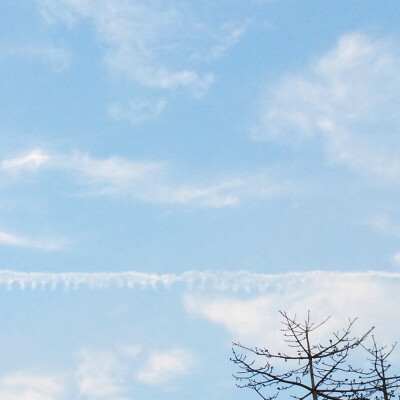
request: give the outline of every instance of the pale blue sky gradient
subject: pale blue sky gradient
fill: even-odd
[[[3,0],[0,5],[0,268],[1,324],[0,398],[11,400],[130,399],[252,399],[256,395],[235,389],[229,357],[231,340],[274,346],[277,340],[278,308],[301,312],[311,307],[317,318],[331,314],[339,324],[343,317],[360,315],[360,327],[377,324],[383,342],[396,340],[400,252],[400,35],[398,2],[265,0],[206,0],[187,2],[176,0]],[[140,272],[149,276],[186,276],[183,283],[129,288],[122,273],[120,283],[99,284],[98,273]],[[68,272],[92,274],[77,288],[48,283]],[[11,285],[6,270],[19,282],[21,273],[45,273],[42,277],[33,274],[34,286]],[[216,285],[189,278],[208,270]],[[235,288],[229,281],[250,281],[247,287]],[[256,281],[274,281],[261,289]]]

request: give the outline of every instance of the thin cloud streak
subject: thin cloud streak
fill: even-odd
[[[57,240],[45,238],[29,238],[22,236],[12,234],[4,231],[0,231],[0,245],[5,245],[17,247],[31,248],[33,249],[45,251],[54,251],[63,249],[66,246],[67,242],[66,240]]]
[[[75,175],[86,191],[85,194],[98,196],[105,195],[112,195],[125,196],[143,202],[182,205],[187,204],[202,207],[214,207],[214,208],[237,205],[244,200],[252,198],[268,198],[291,194],[295,189],[292,184],[281,180],[278,182],[263,173],[256,175],[226,176],[222,179],[204,183],[192,182],[175,183],[168,173],[168,165],[164,162],[136,162],[120,157],[112,157],[104,159],[95,159],[86,154],[76,153],[69,155],[50,155],[39,149],[36,149],[25,155],[14,158],[6,159],[1,162],[1,168],[4,172],[19,176],[23,171],[32,172],[41,169],[51,169]]]
[[[0,270],[0,285],[9,289],[17,288],[22,289],[35,289],[39,287],[53,289],[59,288],[70,289],[86,288],[93,289],[124,288],[130,289],[150,287],[154,288],[161,287],[168,288],[175,285],[179,285],[189,288],[205,289],[210,288],[223,292],[237,292],[241,291],[248,292],[256,291],[263,292],[301,285],[307,285],[307,282],[342,280],[356,282],[362,279],[389,280],[393,284],[398,280],[400,284],[400,273],[376,271],[358,272],[338,272],[318,271],[292,272],[281,274],[265,274],[246,272],[229,272],[187,271],[180,274],[161,274],[132,271],[120,272],[95,272],[91,273],[79,272],[63,272],[59,273],[37,272],[23,272],[8,270]]]
[[[2,169],[6,171],[11,172],[17,173],[23,170],[34,170],[38,169],[50,161],[51,157],[45,153],[40,149],[35,149],[26,155],[18,157],[9,159],[2,160],[1,165]]]

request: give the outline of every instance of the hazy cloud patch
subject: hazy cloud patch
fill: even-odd
[[[55,400],[64,398],[63,394],[64,390],[63,384],[56,378],[49,376],[34,374],[27,372],[17,372],[15,373],[11,373],[4,375],[0,378],[0,397],[5,400]]]
[[[174,349],[172,350],[158,352],[151,355],[142,370],[137,373],[136,377],[139,382],[149,385],[156,386],[161,386],[166,385],[179,376],[189,374],[193,364],[193,359],[191,355],[188,351],[181,349]]]
[[[97,33],[99,39],[104,46],[104,62],[111,72],[129,79],[146,87],[153,87],[164,89],[188,88],[196,94],[204,93],[213,81],[213,74],[208,72],[203,73],[190,68],[171,65],[170,59],[182,52],[180,43],[191,26],[177,2],[162,2],[157,0],[129,2],[122,0],[106,0],[99,3],[93,0],[76,1],[68,0],[36,0],[42,13],[49,22],[54,23],[61,20],[68,24],[72,25],[81,20],[87,20],[92,24]]]
[[[259,293],[232,295],[189,294],[185,296],[184,303],[188,312],[202,317],[225,328],[233,340],[240,341],[255,345],[267,343],[275,348],[282,340],[280,332],[280,317],[277,310],[287,311],[293,315],[297,314],[300,319],[306,318],[307,309],[311,311],[313,320],[321,321],[331,315],[331,321],[319,332],[323,335],[330,333],[347,323],[347,318],[358,318],[357,331],[367,330],[371,326],[376,325],[376,335],[385,343],[395,342],[398,329],[397,318],[398,312],[396,304],[400,301],[399,289],[400,275],[374,272],[356,273],[312,271],[302,273],[277,275],[275,283],[263,292]],[[263,279],[261,274],[258,279]]]
[[[127,368],[113,352],[102,350],[86,350],[80,352],[80,363],[75,373],[80,395],[92,399],[123,400],[127,399],[126,378]]]
[[[391,181],[400,182],[400,144],[399,138],[400,114],[400,51],[397,45],[389,40],[378,39],[359,33],[353,33],[341,37],[334,48],[311,64],[304,72],[291,74],[283,77],[278,85],[265,98],[259,122],[253,131],[253,138],[287,144],[321,138],[324,144],[327,158],[330,162],[345,165],[353,170],[365,175],[381,177]]]

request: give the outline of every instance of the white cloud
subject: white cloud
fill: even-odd
[[[124,288],[132,289],[141,288],[173,287],[179,289],[189,289],[184,297],[184,305],[189,313],[203,317],[213,323],[223,326],[229,333],[231,338],[251,344],[259,344],[268,343],[274,346],[281,342],[278,310],[286,310],[302,318],[307,310],[311,310],[313,320],[321,320],[331,314],[333,318],[322,333],[327,333],[336,328],[345,325],[347,318],[359,317],[357,333],[363,331],[373,325],[376,325],[376,336],[381,343],[391,343],[398,339],[397,334],[400,330],[398,305],[400,301],[400,273],[392,273],[375,271],[363,272],[344,272],[310,271],[275,274],[259,274],[247,272],[227,272],[215,273],[211,272],[189,271],[179,274],[152,274],[132,271],[111,273],[52,273],[0,271],[0,286],[10,288],[89,288],[93,289]],[[168,357],[160,357],[170,353],[160,352],[155,354],[140,372],[140,380],[150,382],[157,372],[162,374],[169,364]],[[115,356],[120,361],[123,355],[124,363],[137,356],[142,349],[135,346],[130,351],[120,347],[117,354],[99,353],[110,363],[86,360],[83,364],[81,377],[87,366],[98,364],[113,365]],[[171,361],[172,369],[177,373],[184,368]],[[179,358],[186,360],[185,356],[174,353],[172,359]],[[86,381],[82,378],[86,383],[83,387],[90,387],[91,380]]]
[[[132,162],[123,158],[113,157],[99,160],[93,158],[86,154],[76,153],[67,156],[63,155],[50,155],[39,149],[36,149],[26,155],[15,158],[3,160],[1,164],[2,168],[5,172],[12,173],[19,172],[25,170],[35,170],[41,168],[53,169],[76,174],[88,185],[93,187],[97,187],[100,192],[114,192],[126,190],[135,182],[139,181],[145,177],[152,176],[155,172],[163,169],[163,163],[147,162]]]
[[[399,313],[397,305],[400,300],[399,288],[400,280],[400,274],[388,274],[375,272],[357,273],[339,273],[318,271],[293,274],[287,274],[277,275],[273,285],[271,276],[271,285],[262,293],[252,293],[250,297],[241,295],[231,296],[213,296],[203,294],[186,296],[185,303],[188,312],[201,316],[212,322],[224,326],[230,334],[233,340],[255,345],[267,345],[276,348],[282,341],[282,337],[279,331],[281,319],[277,311],[284,310],[297,315],[302,320],[307,310],[311,310],[313,320],[321,321],[331,314],[332,318],[321,333],[323,336],[345,325],[347,318],[359,317],[357,332],[365,331],[371,326],[375,325],[377,338],[384,343],[391,343],[398,339],[397,334],[400,328],[399,322]],[[267,278],[261,275],[257,278],[261,281]]]
[[[277,316],[273,316],[271,310],[275,308],[275,304],[272,304],[271,299],[265,296],[260,296],[246,300],[232,297],[228,298],[223,298],[205,301],[204,299],[193,296],[186,296],[185,301],[186,309],[190,312],[204,316],[212,322],[222,325],[231,333],[240,337],[248,338],[253,336],[258,337],[261,332],[267,332],[269,327],[274,326],[274,320]]]
[[[190,205],[204,207],[219,207],[236,205],[244,200],[254,198],[269,198],[277,196],[287,195],[293,192],[293,186],[286,182],[276,182],[264,174],[245,176],[228,177],[209,183],[173,183],[171,178],[167,174],[167,164],[160,162],[135,162],[119,157],[112,157],[105,159],[95,159],[86,154],[76,153],[70,156],[59,156],[46,154],[40,150],[35,150],[26,155],[12,159],[2,160],[2,169],[7,173],[19,172],[23,170],[35,170],[41,167],[56,169],[68,173],[74,173],[86,189],[85,194],[96,195],[123,195],[136,200],[155,203]]]
[[[166,185],[162,186],[155,191],[155,196],[157,201],[173,204],[191,204],[206,207],[220,207],[236,205],[247,199],[256,198],[268,198],[287,195],[294,191],[290,184],[283,182],[278,183],[273,181],[266,175],[244,176],[228,177],[219,182],[201,185],[195,184]]]
[[[101,41],[105,47],[104,61],[111,71],[148,87],[154,87],[166,89],[189,88],[196,93],[203,93],[213,81],[212,73],[200,73],[192,69],[167,66],[167,60],[181,54],[182,50],[180,44],[190,25],[185,17],[174,2],[164,2],[156,0],[128,2],[124,0],[105,0],[100,2],[93,0],[78,1],[74,0],[36,0],[43,14],[49,22],[61,20],[72,25],[80,20],[87,20],[92,23]]]
[[[190,57],[195,60],[214,61],[223,57],[224,57],[227,52],[239,42],[246,33],[250,25],[250,21],[246,20],[247,21],[227,21],[217,28],[211,28],[205,25],[201,25],[196,28],[202,32],[203,36],[203,41],[207,35],[213,44],[211,44],[209,49],[201,51],[197,50]]]
[[[180,349],[174,349],[168,351],[155,353],[151,356],[145,366],[137,375],[137,380],[145,384],[156,386],[168,384],[173,379],[181,375],[184,375],[189,373],[193,363],[193,358],[186,350]]]
[[[45,153],[40,149],[34,149],[29,153],[20,157],[9,159],[4,160],[0,163],[3,170],[11,172],[18,172],[22,170],[34,170],[38,169],[48,162],[49,162],[51,157]]]
[[[6,400],[57,400],[64,398],[63,393],[63,386],[56,378],[23,372],[19,372],[3,375],[0,379],[0,398]]]
[[[189,271],[179,274],[157,274],[133,271],[119,272],[95,272],[91,273],[77,272],[48,273],[44,272],[22,272],[6,270],[0,270],[0,286],[4,286],[9,289],[15,288],[24,289],[29,288],[34,289],[38,287],[51,289],[60,288],[88,288],[93,289],[124,288],[132,289],[148,287],[152,288],[177,286],[187,288],[193,291],[197,290],[206,291],[210,290],[221,293],[262,295],[267,294],[273,296],[268,300],[251,299],[251,303],[255,309],[260,309],[269,304],[274,310],[297,304],[304,300],[304,309],[319,303],[318,309],[324,314],[335,307],[342,313],[347,312],[350,316],[358,314],[352,310],[360,306],[365,307],[365,311],[374,310],[373,304],[385,306],[380,300],[385,299],[394,304],[399,293],[398,288],[400,284],[400,273],[393,273],[374,271],[353,273],[320,271],[295,272],[282,274],[260,274],[248,272],[223,272]],[[216,313],[212,315],[212,308],[202,308],[203,300],[197,303],[188,297],[187,305],[190,310],[195,311],[193,305],[197,307],[200,314],[209,314],[217,322],[219,313],[229,315],[230,299],[225,299]],[[246,316],[243,308],[237,319],[252,318],[251,312]],[[352,296],[358,300],[352,303],[348,301]]]
[[[29,238],[9,233],[4,231],[0,231],[0,244],[18,247],[24,247],[29,248],[46,251],[53,251],[60,250],[66,246],[67,242],[66,240],[62,239],[55,240],[54,238]]]
[[[199,187],[201,186],[190,185],[181,187],[165,187],[160,190],[158,196],[164,201],[168,203],[184,204],[191,203],[214,207],[219,207],[233,205],[237,204],[240,200],[241,196],[238,194],[242,188],[246,186],[246,182],[240,179],[237,179],[215,185]]]
[[[165,274],[161,275],[131,271],[118,273],[79,273],[75,272],[55,273],[25,272],[20,272],[4,270],[0,272],[0,285],[4,285],[10,289],[15,286],[24,289],[28,287],[34,289],[39,286],[44,287],[49,287],[53,289],[59,286],[67,288],[71,287],[77,288],[83,285],[95,289],[114,287],[124,287],[128,288],[143,287],[156,287],[157,285],[168,286],[178,283],[190,284],[195,283],[201,284],[210,281],[217,285],[219,278],[215,274],[204,272],[187,272],[182,275],[170,274]],[[231,279],[229,274],[222,278],[222,282]]]
[[[75,172],[89,185],[96,187],[100,193],[128,191],[135,184],[144,179],[148,179],[153,176],[157,172],[163,169],[163,163],[147,162],[134,162],[118,157],[111,157],[106,159],[98,160],[83,154],[76,154],[70,157],[59,157],[58,168]]]
[[[397,266],[400,266],[400,252],[398,252],[393,255],[393,260]]]
[[[249,22],[247,21],[243,23],[228,22],[223,24],[222,28],[222,32],[220,41],[214,46],[209,53],[208,58],[213,59],[218,59],[224,56],[226,52],[236,45],[246,32],[249,26]]]
[[[115,350],[95,349],[83,349],[78,353],[79,363],[75,372],[75,381],[78,387],[80,396],[90,399],[124,400],[131,399],[135,381],[148,385],[161,386],[167,386],[177,377],[189,373],[193,364],[193,359],[190,353],[184,349],[176,348],[147,355],[144,360],[137,357],[142,351],[142,347],[135,345],[119,345]]]
[[[256,139],[290,143],[322,138],[325,145],[327,157],[332,162],[345,165],[358,172],[363,174],[381,177],[394,181],[400,181],[400,143],[398,139],[400,122],[400,52],[397,46],[388,40],[378,40],[359,33],[354,33],[341,37],[336,47],[313,63],[305,72],[284,77],[273,91],[266,96],[260,121],[253,133]]]
[[[83,285],[95,289],[114,287],[123,287],[130,288],[163,285],[168,286],[177,282],[186,281],[181,276],[172,274],[161,275],[144,273],[134,271],[121,273],[76,273],[72,272],[58,273],[48,273],[20,272],[4,270],[0,272],[0,285],[4,285],[8,288],[17,287],[24,289],[28,287],[34,289],[39,286],[43,287],[49,287],[53,289],[59,286],[66,288],[77,288]],[[201,273],[198,277],[198,279],[202,277]]]
[[[125,383],[126,377],[126,368],[116,356],[110,351],[101,350],[95,351],[86,350],[81,352],[80,357],[80,363],[76,372],[76,378],[78,385],[80,395],[90,399],[97,399],[118,400],[127,399]]]

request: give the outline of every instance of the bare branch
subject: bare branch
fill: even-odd
[[[296,315],[291,317],[286,311],[278,311],[282,317],[282,327],[283,341],[289,350],[276,353],[270,352],[267,348],[245,346],[238,342],[233,344],[233,356],[231,360],[238,366],[239,372],[234,376],[239,387],[253,389],[262,399],[269,400],[277,398],[281,392],[287,392],[291,398],[298,400],[304,400],[308,398],[332,400],[360,400],[378,390],[380,378],[376,376],[377,365],[370,371],[366,371],[346,365],[346,361],[350,353],[361,345],[364,349],[363,343],[374,328],[369,329],[366,333],[359,337],[352,336],[351,331],[357,319],[349,320],[347,326],[340,331],[333,332],[332,337],[326,345],[312,342],[313,333],[324,325],[331,317],[326,318],[321,322],[313,322],[309,310],[304,323],[298,322]],[[385,362],[393,347],[385,353],[385,349],[366,351],[375,359],[378,353]],[[386,392],[392,390],[397,384],[397,378],[389,378],[386,382]],[[278,362],[274,366],[269,362]],[[247,361],[248,356],[254,357]],[[365,377],[361,382],[360,376]],[[290,367],[285,370],[286,364]]]

